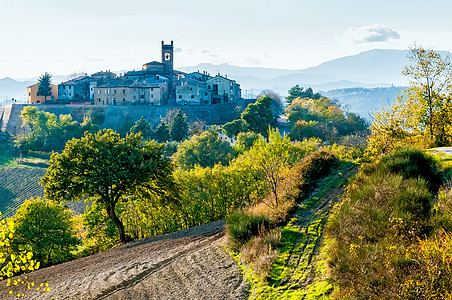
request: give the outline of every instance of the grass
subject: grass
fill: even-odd
[[[329,217],[330,201],[335,201],[341,187],[348,182],[348,177],[355,171],[355,166],[349,163],[343,163],[334,171],[320,182],[319,187],[311,196],[298,205],[298,209],[288,222],[280,229],[281,235],[280,244],[276,258],[272,265],[267,278],[263,279],[256,274],[254,266],[250,264],[244,263],[240,254],[235,253],[231,254],[238,263],[244,275],[250,281],[250,299],[327,299],[334,288],[332,282],[328,278],[326,274],[327,246],[323,237],[325,225]]]

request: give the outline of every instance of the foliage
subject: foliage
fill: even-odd
[[[190,169],[197,165],[204,167],[211,167],[218,163],[225,165],[232,159],[231,148],[229,143],[221,140],[215,132],[210,130],[204,132],[198,136],[193,136],[188,140],[181,143],[178,148],[176,153],[173,155],[173,159],[181,169]]]
[[[251,149],[251,148],[254,144],[256,140],[264,138],[261,135],[254,132],[241,132],[237,135],[236,142],[234,145],[234,149],[239,153],[243,153]]]
[[[365,166],[348,187],[342,202],[335,209],[335,213],[328,227],[328,236],[333,240],[330,249],[329,268],[332,276],[340,288],[336,297],[341,298],[345,297],[354,299],[371,298],[381,298],[390,299],[400,297],[406,299],[400,293],[400,287],[406,284],[406,272],[415,266],[415,261],[407,257],[407,251],[412,246],[416,247],[418,239],[431,233],[430,212],[433,196],[431,191],[437,180],[429,177],[436,177],[435,164],[431,159],[417,150],[407,149],[401,149],[383,158],[378,162]]]
[[[369,139],[369,153],[373,156],[382,152],[387,153],[399,146],[408,144],[416,147],[427,148],[434,146],[444,146],[452,144],[452,112],[451,108],[452,74],[452,66],[449,57],[443,57],[432,49],[427,49],[415,45],[411,50],[409,56],[411,64],[405,67],[402,73],[412,79],[409,88],[390,106],[375,114],[373,123],[371,127],[371,135]]]
[[[292,140],[302,140],[303,138],[318,137],[324,140],[336,140],[340,137],[365,131],[367,127],[365,120],[353,113],[343,111],[340,107],[337,101],[323,97],[315,99],[309,98],[295,98],[286,109],[286,114],[292,127],[291,136]]]
[[[266,137],[269,129],[269,127],[273,120],[273,114],[271,108],[271,97],[265,96],[258,99],[255,103],[249,104],[245,111],[241,114],[241,118],[245,121],[248,126],[249,130],[260,134]]]
[[[70,115],[59,115],[58,117],[54,114],[48,112],[38,111],[36,107],[27,106],[23,108],[21,115],[23,126],[28,129],[28,132],[16,136],[14,140],[15,146],[16,148],[25,153],[32,150],[49,152],[54,151],[61,151],[68,140],[74,137],[77,138],[81,137],[85,131],[93,132],[98,130],[98,126],[94,124],[88,116],[83,119],[85,120],[81,123],[74,121]]]
[[[288,91],[288,96],[286,97],[286,101],[287,105],[291,105],[294,99],[299,98],[304,98],[319,99],[323,96],[321,94],[317,93],[314,94],[313,90],[310,87],[305,90],[297,84]]]
[[[169,131],[171,139],[178,142],[181,142],[188,138],[189,132],[188,123],[187,123],[185,115],[179,110],[178,110],[171,123],[169,127]]]
[[[61,154],[57,153],[52,154],[47,171],[41,182],[45,189],[45,197],[52,200],[63,201],[74,201],[82,199],[99,202],[118,228],[121,243],[129,240],[125,233],[122,221],[116,215],[115,208],[118,203],[127,200],[138,192],[146,189],[146,193],[162,194],[171,182],[171,169],[170,162],[161,155],[162,146],[152,142],[147,142],[143,144],[141,136],[137,134],[129,134],[123,139],[114,131],[105,129],[94,135],[87,133],[80,139],[73,139],[69,141]]]
[[[80,242],[75,233],[71,212],[58,203],[50,201],[45,201],[40,198],[35,199],[31,198],[23,203],[17,211],[14,221],[15,234],[11,244],[14,249],[18,250],[20,246],[26,244],[31,245],[34,250],[35,258],[45,266],[54,264],[73,259],[72,252]]]
[[[272,90],[266,89],[265,89],[261,91],[257,97],[258,98],[265,96],[267,96],[271,98],[273,115],[278,116],[284,113],[284,101],[278,93]]]
[[[1,252],[0,261],[0,279],[8,278],[23,272],[37,270],[40,266],[40,262],[37,262],[34,258],[32,247],[27,244],[17,245],[16,249],[13,249],[12,245],[12,241],[15,235],[14,223],[12,219],[3,220],[0,221],[0,254]]]
[[[137,121],[136,121],[134,125],[130,128],[129,132],[135,134],[141,132],[142,135],[144,139],[148,139],[151,137],[152,133],[151,127],[149,123],[142,117]]]
[[[227,123],[222,126],[222,129],[226,136],[230,138],[233,138],[237,136],[241,133],[244,133],[249,131],[249,129],[247,123],[242,119],[238,119]]]
[[[408,56],[412,64],[404,68],[402,74],[411,78],[410,87],[411,92],[417,95],[418,107],[420,116],[427,128],[431,139],[436,146],[442,146],[450,144],[452,133],[450,132],[451,116],[450,105],[452,100],[450,94],[452,86],[452,64],[449,57],[443,57],[437,52],[431,49],[426,49],[420,46],[415,45],[411,48]]]
[[[52,75],[46,72],[44,74],[40,75],[40,76],[38,79],[38,88],[37,95],[40,96],[44,96],[46,101],[47,96],[51,96],[52,94],[51,79]]]
[[[179,144],[179,143],[175,141],[168,141],[170,142],[166,142],[164,147],[163,152],[164,156],[169,157],[171,157],[175,152],[176,154]]]
[[[248,213],[242,210],[235,210],[227,219],[227,227],[228,235],[232,243],[239,245],[242,245],[247,242],[250,238],[259,234],[259,232],[268,229],[270,225],[268,218],[263,215],[256,215]]]
[[[166,142],[170,140],[170,134],[169,129],[166,123],[162,120],[161,121],[157,127],[155,129],[153,137],[158,143],[162,143]]]

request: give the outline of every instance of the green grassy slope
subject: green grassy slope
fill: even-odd
[[[24,201],[29,198],[43,196],[43,187],[38,184],[40,179],[46,173],[46,168],[38,167],[16,166],[2,166],[0,169],[0,210],[2,214],[2,218],[14,216],[15,212]]]

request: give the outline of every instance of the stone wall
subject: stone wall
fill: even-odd
[[[100,128],[110,128],[120,131],[143,117],[153,126],[157,126],[160,121],[166,114],[169,109],[180,109],[187,117],[188,122],[201,121],[208,125],[220,125],[238,118],[248,104],[254,102],[254,100],[242,100],[232,103],[201,106],[107,106],[85,105],[69,105],[47,104],[35,105],[39,110],[53,113],[57,115],[64,114],[70,114],[74,120],[81,122],[85,114],[90,113],[95,123],[100,124]],[[0,127],[2,132],[7,132],[13,135],[17,134],[23,131],[20,115],[23,108],[31,105],[23,104],[6,105],[1,122]]]

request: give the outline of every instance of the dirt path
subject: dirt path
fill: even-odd
[[[224,233],[224,220],[208,224],[166,235],[142,240],[117,247],[105,252],[44,269],[28,274],[28,280],[37,283],[49,283],[50,292],[43,293],[34,289],[25,291],[25,299],[207,299],[247,299],[248,283],[243,279],[235,262],[224,250],[222,244],[225,240]],[[9,291],[3,283],[0,287],[1,299],[9,299],[3,296]],[[23,284],[21,290],[13,289],[15,294],[24,292],[27,288]]]
[[[251,299],[265,299],[269,298],[274,299],[282,298],[299,299],[305,299],[308,293],[308,289],[316,282],[325,281],[324,267],[318,267],[325,264],[324,259],[320,254],[320,248],[323,242],[324,228],[329,217],[332,206],[338,201],[344,190],[344,183],[355,173],[357,168],[353,165],[348,165],[336,170],[329,176],[323,179],[319,184],[319,188],[312,193],[308,199],[306,199],[285,227],[281,229],[282,243],[276,262],[276,266],[272,269],[268,282],[263,285],[254,286],[251,295]]]

